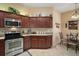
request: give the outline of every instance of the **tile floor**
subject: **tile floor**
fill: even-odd
[[[32,49],[28,50],[31,54],[33,56],[79,56],[79,50],[78,53],[76,54],[74,49],[69,48],[68,52],[66,46],[57,45],[56,47],[53,47],[49,49]],[[27,53],[25,52],[19,55],[20,56],[27,56]],[[28,55],[29,57],[29,54]]]
[[[31,56],[31,54],[27,51],[24,52],[18,55],[19,56]]]

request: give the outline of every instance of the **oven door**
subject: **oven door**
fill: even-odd
[[[7,54],[20,49],[23,49],[23,38],[16,38],[18,39],[14,39],[6,40],[5,43],[5,53],[7,53]]]

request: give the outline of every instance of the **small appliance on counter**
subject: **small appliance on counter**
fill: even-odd
[[[32,32],[31,34],[38,34],[36,32]]]

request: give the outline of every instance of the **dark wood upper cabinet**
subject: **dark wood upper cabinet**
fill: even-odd
[[[6,18],[10,18],[18,20],[22,21],[21,22],[21,27],[24,28],[30,28],[28,27],[33,28],[52,28],[52,22],[53,24],[52,20],[53,21],[52,17],[41,17],[43,16],[37,17],[29,17],[21,15],[15,14],[9,12],[3,11],[0,10],[0,28],[3,28],[4,26],[4,19]]]
[[[5,43],[4,39],[1,39],[0,42],[0,56],[4,56],[5,54]]]
[[[30,17],[30,27],[33,28],[52,28],[52,17]]]
[[[21,26],[22,28],[26,28],[30,26],[29,25],[28,22],[29,24],[28,19],[30,18],[25,16],[14,14],[9,12],[3,11],[0,10],[0,28],[3,28],[4,26],[4,22],[5,18],[10,18],[18,20],[22,21],[21,22]]]
[[[52,28],[52,17],[41,17],[37,18],[37,19],[39,23],[39,27],[42,28]]]
[[[5,13],[4,12],[0,12],[0,28],[3,28],[4,26],[4,21]]]
[[[22,28],[29,28],[30,24],[29,26],[29,17],[23,17],[21,18]]]
[[[1,11],[0,9],[0,28],[3,28],[4,26],[4,22],[5,18],[10,18],[18,20],[21,20],[21,16],[16,14],[10,13],[11,12]]]
[[[30,17],[29,21],[30,19],[30,28],[37,28],[39,23],[37,21],[37,17]]]

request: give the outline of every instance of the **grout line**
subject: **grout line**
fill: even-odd
[[[27,51],[30,56],[32,56],[32,54],[28,51]]]

